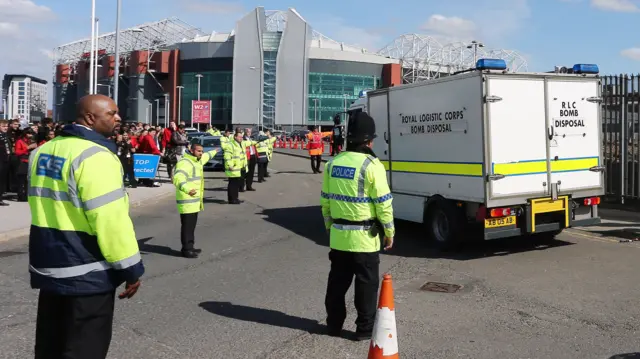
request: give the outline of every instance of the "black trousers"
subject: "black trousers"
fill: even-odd
[[[28,173],[28,163],[20,161],[18,166],[16,175],[17,179],[17,198],[19,202],[28,202],[28,194],[27,190],[28,186],[27,179],[28,181],[27,171]]]
[[[320,166],[322,158],[322,156],[320,155],[315,155],[311,156],[311,167],[313,172],[316,173],[320,172]]]
[[[242,177],[230,177],[228,180],[228,189],[227,187],[228,201],[230,203],[239,200],[239,191],[242,185],[243,181]]]
[[[170,161],[167,161],[166,165],[167,169],[167,173],[172,182],[173,178],[173,171],[177,163],[178,162],[174,163]]]
[[[112,336],[115,290],[107,293],[87,296],[62,296],[41,291],[39,295],[36,329],[35,354],[35,359],[103,359],[107,356]]]
[[[268,167],[269,161],[265,164],[265,177],[269,177],[270,175],[268,171]]]
[[[195,236],[195,231],[197,223],[198,217],[198,212],[194,213],[180,214],[181,226],[181,239],[182,251],[194,250]]]
[[[120,159],[123,168],[124,176],[128,178],[129,183],[131,187],[136,188],[137,186],[137,181],[135,177],[134,167],[133,160],[129,158],[124,157]]]
[[[362,332],[367,333],[372,331],[377,310],[377,294],[379,286],[379,266],[380,260],[378,252],[370,253],[359,253],[340,251],[331,249],[329,256],[331,264],[325,300],[325,305],[327,313],[327,324],[330,330],[341,330],[347,315],[345,297],[355,275],[355,305],[357,312],[356,326],[358,333]]]
[[[341,151],[342,146],[342,142],[341,141],[337,142],[334,141],[331,146],[331,156],[334,156],[340,153]]]
[[[251,190],[254,179],[255,172],[257,161],[257,157],[256,155],[252,155],[249,159],[248,164],[248,169],[246,175],[246,188]]]
[[[241,182],[239,188],[239,192],[244,192],[245,190],[245,186],[247,174],[245,167],[244,169],[241,169],[241,178],[240,176]]]
[[[0,203],[3,199],[3,197],[4,193],[8,190],[9,170],[10,165],[8,159],[7,161],[1,160],[0,161]]]
[[[264,161],[266,162],[260,162],[257,164],[258,170],[258,182],[263,182],[266,174],[267,166],[268,162]]]

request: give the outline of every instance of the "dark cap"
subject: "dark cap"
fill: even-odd
[[[353,143],[365,143],[372,140],[377,137],[375,133],[376,132],[375,123],[374,119],[364,112],[360,112],[355,117],[350,117],[348,123],[347,129],[348,129],[347,135],[346,137],[348,142]]]

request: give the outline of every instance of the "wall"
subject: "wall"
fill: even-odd
[[[287,14],[287,25],[281,40],[277,58],[276,87],[276,117],[275,124],[283,125],[292,123],[292,115],[294,124],[303,124],[307,107],[306,99],[308,91],[307,80],[309,61],[308,54],[312,33],[312,29],[296,11],[290,8]],[[293,105],[293,116],[291,109],[291,101]]]
[[[266,21],[264,8],[258,7],[236,23],[234,42],[232,108],[233,106],[232,124],[257,124],[261,115],[262,97],[262,47],[261,40]]]

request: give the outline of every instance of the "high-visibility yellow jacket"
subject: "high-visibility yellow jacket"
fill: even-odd
[[[269,139],[265,137],[265,140],[261,141],[256,144],[256,148],[257,152],[258,162],[263,163],[268,161],[270,149],[269,148]]]
[[[217,148],[208,152],[205,152],[199,160],[190,153],[186,153],[177,163],[173,173],[173,183],[176,188],[176,197],[177,207],[180,214],[196,213],[204,209],[203,200],[204,185],[203,166],[213,158],[218,152]],[[194,189],[198,192],[193,196],[189,195],[189,192]]]
[[[220,131],[214,128],[207,130],[206,132],[213,136],[221,136],[221,135]]]
[[[231,137],[224,148],[224,157],[225,173],[228,177],[232,178],[241,177],[241,171],[247,167],[248,163],[245,150],[246,146],[242,145],[246,141],[242,141],[243,143],[239,143]]]
[[[321,206],[326,228],[330,230],[330,248],[343,251],[369,253],[380,251],[380,239],[378,235],[372,236],[370,229],[377,219],[384,229],[384,236],[393,237],[395,232],[392,203],[392,196],[387,181],[386,172],[380,161],[373,156],[355,152],[343,152],[327,164],[327,169],[324,174],[321,196]]]
[[[115,156],[115,144],[101,135],[83,126],[67,125],[60,136],[35,149],[29,157],[28,185],[29,203],[32,221],[29,239],[29,267],[32,287],[61,295],[89,295],[112,291],[125,281],[133,283],[145,273],[132,221],[129,215],[129,200],[123,182],[123,171],[119,159]]]
[[[274,145],[276,141],[276,137],[272,137],[268,139],[268,144],[269,148],[268,155],[268,161],[271,161],[272,159],[274,149]]]

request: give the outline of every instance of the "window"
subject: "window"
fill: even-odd
[[[200,80],[200,100],[211,100],[212,112],[212,124],[216,125],[225,125],[231,123],[233,75],[232,71],[211,71],[198,73],[204,76]],[[185,87],[182,89],[181,108],[181,119],[189,125],[191,118],[191,101],[197,100],[197,93],[198,79],[195,72],[187,72],[179,74],[181,77],[180,84]]]
[[[317,119],[317,121],[332,121],[335,114],[346,111],[352,102],[358,99],[359,95],[362,90],[376,89],[381,83],[380,78],[376,76],[370,76],[341,74],[319,73],[309,73],[308,110],[308,122],[310,123]]]

